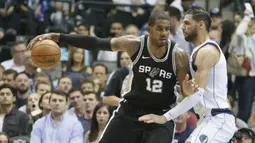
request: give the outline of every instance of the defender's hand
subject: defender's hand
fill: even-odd
[[[38,36],[31,40],[29,44],[28,45],[28,49],[31,50],[31,49],[35,44],[36,42],[47,39],[52,40],[56,42],[59,40],[60,33],[49,33],[45,34],[39,35]]]
[[[153,114],[149,114],[139,117],[139,119],[137,120],[142,121],[146,123],[153,123],[164,124],[168,121],[167,120],[164,116],[161,116]]]
[[[189,76],[188,73],[182,83],[182,88],[183,94],[189,96],[187,95],[191,95],[196,92],[199,87],[194,80],[194,79],[189,80]]]

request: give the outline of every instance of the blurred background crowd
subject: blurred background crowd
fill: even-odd
[[[255,123],[254,109],[255,81],[255,23],[253,11],[255,10],[255,0],[155,0],[51,0],[0,0],[0,120],[0,142],[4,143],[11,142],[30,142],[30,135],[44,136],[35,131],[35,122],[40,118],[49,114],[67,114],[77,119],[81,123],[84,142],[97,143],[102,132],[121,98],[121,86],[127,84],[122,82],[128,73],[127,65],[131,63],[130,57],[124,52],[114,52],[98,51],[97,53],[66,45],[60,43],[61,53],[61,62],[51,70],[43,70],[35,66],[32,62],[30,53],[26,49],[29,40],[40,34],[54,32],[89,35],[100,37],[117,37],[128,34],[139,36],[147,33],[146,28],[149,15],[156,11],[165,11],[171,18],[171,25],[169,39],[176,41],[189,55],[194,47],[191,43],[185,41],[181,27],[183,15],[189,7],[200,5],[210,12],[212,20],[209,36],[221,46],[227,60],[228,67],[228,94],[230,106],[236,117],[236,122],[239,129],[233,137],[233,142],[242,143],[252,143],[254,139]],[[176,131],[174,143],[184,143],[198,123],[200,117],[192,109],[176,119]],[[60,125],[63,128],[70,128],[71,121]],[[65,97],[63,102],[56,94]],[[247,7],[244,3],[250,3],[252,7]],[[44,129],[53,132],[50,127]],[[54,101],[59,99],[59,103]],[[75,130],[80,130],[77,126]]]

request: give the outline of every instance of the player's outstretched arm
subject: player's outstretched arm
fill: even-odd
[[[40,35],[36,37],[29,43],[28,48],[31,49],[36,42],[40,40],[48,39],[52,40],[56,42],[64,43],[72,46],[89,50],[94,51],[102,50],[107,51],[126,51],[131,56],[137,51],[140,45],[140,41],[141,41],[140,37],[133,36],[129,35],[123,36],[116,38],[99,38],[91,36],[74,34],[68,34],[52,33],[48,33],[46,34]]]
[[[190,95],[183,100],[176,106],[162,116],[150,114],[149,115],[145,115],[139,118],[140,121],[143,121],[149,123],[157,123],[164,124],[165,122],[176,118],[193,107],[202,100],[202,97],[204,93],[204,89],[206,86],[209,74],[214,65],[218,62],[220,55],[220,53],[217,48],[212,45],[206,45],[205,47],[200,49],[197,54],[196,56],[195,65],[197,66],[197,70],[195,74],[194,84],[198,84],[199,88],[196,92],[191,95]],[[190,85],[191,81],[184,80],[184,82],[182,82],[183,86],[183,90],[187,90],[187,92],[190,92]]]

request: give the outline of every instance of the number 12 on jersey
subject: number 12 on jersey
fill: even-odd
[[[146,89],[151,92],[157,93],[161,93],[162,91],[163,82],[160,80],[155,80],[157,79],[154,80],[150,78],[146,78],[146,82],[147,84]]]

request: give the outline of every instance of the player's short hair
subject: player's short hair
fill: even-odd
[[[199,21],[204,21],[206,28],[207,31],[209,32],[209,31],[211,24],[212,21],[210,16],[208,12],[206,10],[199,6],[193,6],[195,7],[191,7],[185,14],[185,15],[190,14],[191,14],[193,19],[198,22]]]
[[[179,9],[175,7],[170,6],[168,9],[169,16],[172,17],[176,17],[178,21],[181,20],[181,13]]]
[[[150,16],[148,20],[148,25],[150,25],[150,26],[154,24],[156,20],[166,20],[170,21],[170,17],[166,14],[165,13],[160,11],[160,13],[158,10],[157,12],[153,12]]]

